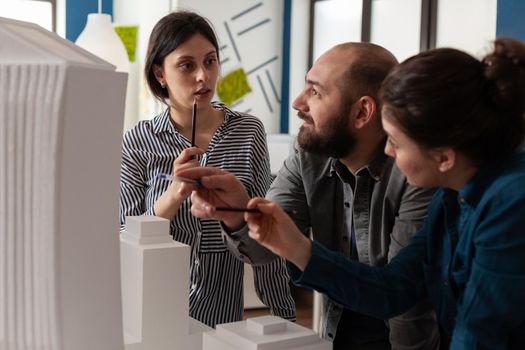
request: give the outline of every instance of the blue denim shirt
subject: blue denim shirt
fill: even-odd
[[[525,152],[514,156],[511,160],[490,169],[482,169],[458,192],[442,189],[436,193],[429,207],[428,217],[424,225],[407,247],[403,249],[384,267],[372,267],[351,261],[313,241],[312,256],[306,268],[302,273],[293,266],[289,265],[292,280],[297,284],[310,287],[327,294],[334,300],[351,309],[381,318],[387,318],[402,313],[427,294],[443,328],[452,336],[450,349],[525,349],[525,218]]]

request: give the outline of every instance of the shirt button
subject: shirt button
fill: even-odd
[[[195,259],[194,262],[195,265],[198,266],[200,262],[199,259]]]
[[[465,203],[465,199],[463,197],[459,197],[459,201],[462,205],[463,204]]]
[[[350,203],[348,202],[344,202],[344,206],[347,208],[351,207],[350,206]]]
[[[244,255],[240,254],[239,257],[239,259],[243,259],[246,257]]]
[[[448,285],[448,281],[444,280],[443,283],[443,284],[446,288]]]
[[[331,339],[333,339],[333,337],[334,337],[332,333],[328,333],[328,337]]]

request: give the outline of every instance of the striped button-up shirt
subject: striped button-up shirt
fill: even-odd
[[[195,218],[190,212],[191,203],[188,197],[182,204],[170,225],[170,232],[175,240],[191,246],[190,283],[189,299],[190,316],[212,327],[218,324],[242,320],[243,304],[243,263],[234,257],[223,243],[219,221]],[[171,174],[173,162],[184,149],[191,146],[191,142],[177,130],[171,122],[168,109],[151,120],[140,122],[125,134],[123,143],[120,190],[120,214],[121,232],[125,227],[125,216],[154,215],[154,203],[168,187],[170,183],[157,178],[160,173]],[[250,196],[264,196],[271,182],[270,168],[264,128],[260,120],[252,116],[233,111],[219,103],[213,103],[213,107],[222,110],[225,115],[224,123],[216,130],[205,153],[197,158],[201,166],[219,167],[235,174],[244,185]],[[286,268],[282,259],[268,264],[253,267],[256,292],[264,304],[270,307],[272,314],[288,319],[295,319],[295,305],[290,293]]]

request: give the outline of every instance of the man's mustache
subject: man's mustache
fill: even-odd
[[[313,118],[311,116],[304,113],[300,111],[297,114],[300,119],[312,124],[313,124]]]

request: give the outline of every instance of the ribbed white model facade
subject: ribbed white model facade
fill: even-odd
[[[126,85],[126,73],[116,73],[113,66],[36,25],[0,18],[0,349],[5,350],[85,350],[114,350],[123,349],[119,262],[118,207],[120,152]]]

